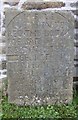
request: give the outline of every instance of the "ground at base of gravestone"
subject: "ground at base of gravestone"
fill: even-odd
[[[0,120],[1,120],[2,114],[3,116],[2,111],[2,106],[1,102],[2,96],[2,92],[0,88]]]
[[[50,120],[50,118],[55,120],[58,118],[60,118],[60,120],[63,120],[63,118],[65,119],[66,117],[66,120],[72,118],[72,120],[76,119],[78,115],[78,94],[77,96],[75,92],[74,98],[72,103],[68,105],[63,104],[59,105],[55,105],[39,106],[19,106],[12,104],[8,103],[7,88],[8,85],[6,84],[8,84],[7,81],[4,81],[2,92],[0,92],[0,96],[2,94],[1,104],[0,106],[2,106],[2,112],[3,110],[2,114],[1,112],[2,120],[15,119],[21,118],[19,119],[22,120],[23,117],[23,119],[27,119],[27,120],[31,118],[33,120]]]

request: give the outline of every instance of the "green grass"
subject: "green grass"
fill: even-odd
[[[52,118],[56,120],[57,118],[61,118],[61,120],[64,118],[66,118],[66,120],[68,119],[69,120],[69,118],[73,118],[71,119],[74,120],[76,117],[77,119],[78,113],[78,95],[75,95],[74,98],[73,102],[71,104],[67,105],[63,104],[59,105],[54,105],[40,106],[36,107],[38,106],[31,106],[33,107],[29,106],[25,106],[21,107],[23,106],[19,106],[12,104],[8,103],[8,98],[6,97],[4,92],[2,93],[4,93],[2,99],[2,109],[3,113],[0,114],[1,117],[2,115],[3,120],[5,120],[6,118],[6,120],[10,119],[14,118],[13,119],[19,118],[23,119],[22,118],[26,119],[25,118],[28,120],[30,118],[32,118],[34,120],[38,119],[39,120],[39,119],[42,120],[43,117],[45,120],[48,120],[48,118]],[[5,89],[3,90],[7,90],[7,87],[5,87]],[[6,85],[5,86],[7,86],[7,83],[5,82]]]
[[[3,118],[11,119],[12,118],[35,118],[33,119],[38,118],[76,118],[77,116],[76,104],[75,101],[71,104],[67,105],[63,104],[65,105],[56,105],[40,106],[36,107],[38,106],[29,107],[31,106],[25,106],[21,107],[23,106],[19,106],[12,104],[8,103],[8,101],[6,97],[4,97],[2,103],[3,114]]]

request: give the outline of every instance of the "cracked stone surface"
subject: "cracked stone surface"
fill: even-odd
[[[68,103],[72,101],[72,97],[73,91],[72,93],[73,77],[73,67],[74,52],[73,48],[74,48],[73,42],[74,38],[74,19],[70,11],[60,11],[44,10],[46,11],[41,10],[37,10],[33,11],[34,10],[28,10],[20,12],[21,11],[10,9],[6,9],[5,13],[6,17],[5,23],[6,25],[6,30],[7,44],[6,42],[7,48],[7,66],[8,82],[9,86],[8,89],[9,101],[10,103],[14,103],[20,105],[38,105],[45,104],[64,103]]]

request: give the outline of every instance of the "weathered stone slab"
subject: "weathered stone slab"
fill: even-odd
[[[28,2],[24,2],[24,5],[23,3],[22,7],[25,11],[25,9],[29,10],[32,9],[36,9],[40,10],[40,9],[53,8],[60,8],[65,6],[65,3],[61,2],[57,2],[47,1],[33,1],[31,0],[30,2],[26,1]]]
[[[73,66],[74,52],[73,48],[74,32],[74,20],[70,11],[65,11],[39,10],[31,11],[33,10],[19,12],[21,11],[19,11],[10,9],[5,11],[6,18],[7,44],[7,64],[8,84],[9,84],[8,88],[9,102],[14,103],[21,105],[39,105],[44,104],[65,103],[69,103],[72,99],[72,95],[73,75]]]
[[[14,6],[18,4],[20,0],[3,0],[3,3],[6,4],[13,5]]]

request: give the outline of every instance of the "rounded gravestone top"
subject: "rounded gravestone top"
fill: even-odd
[[[48,1],[44,1],[38,0],[40,1],[35,1],[31,0],[31,1],[24,2],[22,5],[22,7],[25,11],[26,8],[26,10],[37,9],[37,10],[49,8],[60,8],[65,6],[65,3],[61,2],[56,1],[58,2]]]

